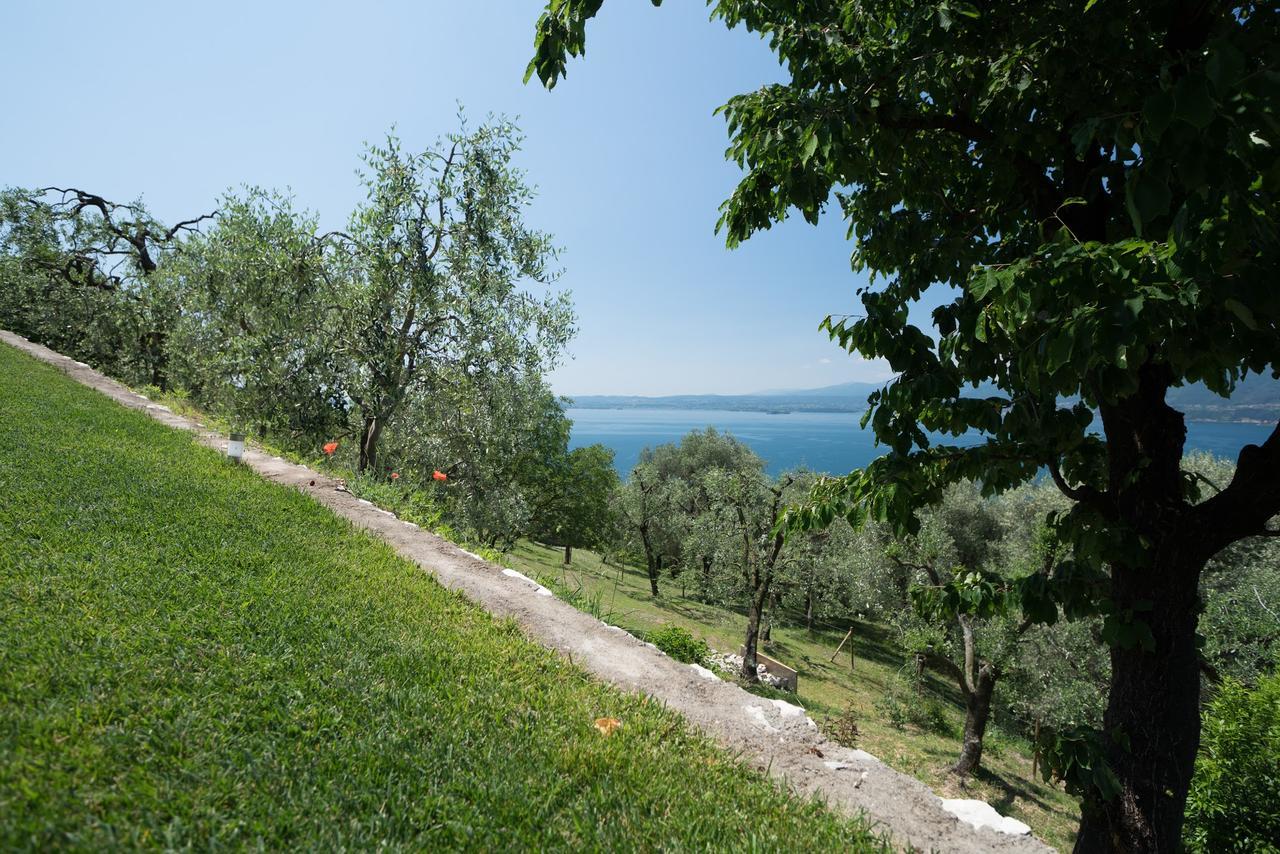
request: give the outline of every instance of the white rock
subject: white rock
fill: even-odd
[[[689,665],[695,673],[704,678],[710,680],[719,681],[719,678],[713,671],[698,664],[694,663]]]
[[[972,799],[942,799],[943,808],[961,820],[977,828],[986,827],[1011,835],[1025,835],[1030,833],[1029,825],[1010,817],[1001,816],[993,807],[984,801]]]
[[[776,728],[769,723],[764,709],[752,704],[744,707],[744,709],[760,726],[770,731],[776,731]]]
[[[534,587],[538,595],[551,596],[555,595],[551,591],[533,580],[515,570],[508,568],[503,568],[501,574],[521,580]],[[464,550],[462,551],[481,560],[478,556]]]
[[[803,715],[805,710],[801,707],[780,699],[769,700],[778,708],[781,717],[791,717]]]

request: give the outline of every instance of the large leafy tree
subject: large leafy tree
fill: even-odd
[[[897,378],[869,400],[868,421],[890,452],[864,469],[823,485],[797,521],[816,525],[840,515],[883,518],[904,534],[917,528],[916,513],[960,478],[979,478],[988,492],[1004,491],[1047,469],[1073,506],[1058,522],[1074,553],[1049,577],[1033,574],[1024,585],[1023,610],[1050,620],[1063,602],[1103,612],[1113,671],[1103,733],[1089,742],[1106,756],[1080,784],[1085,796],[1079,849],[1165,851],[1177,847],[1199,736],[1198,581],[1207,560],[1234,541],[1263,535],[1280,506],[1280,425],[1264,443],[1242,448],[1233,479],[1205,501],[1180,466],[1186,433],[1184,417],[1166,402],[1168,389],[1196,381],[1225,396],[1244,374],[1280,369],[1277,194],[1280,189],[1280,18],[1271,2],[1051,0],[1034,4],[883,0],[717,0],[713,16],[766,37],[790,79],[734,98],[723,109],[731,134],[729,154],[747,173],[724,206],[721,222],[731,245],[796,211],[815,222],[834,199],[852,228],[855,267],[876,275],[862,292],[863,316],[828,320],[825,326],[846,350],[889,361]],[[603,0],[554,0],[539,20],[531,72],[551,86],[585,46],[585,27]],[[927,330],[910,321],[908,309],[932,287],[951,288]],[[930,441],[927,431],[955,435],[976,430],[986,441],[971,447]]]
[[[465,125],[438,145],[416,154],[405,151],[395,136],[366,150],[364,181],[368,196],[353,214],[348,240],[350,267],[340,275],[342,318],[336,350],[354,366],[344,386],[358,416],[359,469],[377,469],[378,445],[384,431],[414,392],[453,369],[468,375],[539,373],[554,367],[573,332],[573,314],[566,294],[548,292],[540,299],[529,289],[555,281],[555,249],[549,235],[527,226],[523,217],[535,194],[513,161],[523,137],[510,121],[493,119],[472,130]]]

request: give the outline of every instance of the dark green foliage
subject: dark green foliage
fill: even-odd
[[[721,225],[732,245],[796,212],[815,223],[835,198],[854,239],[853,266],[873,274],[858,315],[828,318],[822,327],[849,353],[887,360],[896,378],[871,396],[865,419],[889,453],[857,472],[819,484],[791,520],[800,529],[823,527],[836,518],[884,523],[901,535],[919,530],[919,513],[959,480],[978,480],[987,494],[1005,492],[1047,469],[1073,507],[1057,518],[1056,531],[1072,552],[1062,571],[1037,580],[1028,613],[1038,618],[1099,614],[1114,663],[1102,745],[1123,791],[1090,790],[1079,844],[1082,849],[1171,850],[1177,843],[1197,745],[1199,672],[1196,633],[1200,574],[1213,554],[1261,532],[1280,509],[1280,426],[1263,445],[1243,447],[1232,482],[1205,502],[1181,469],[1186,420],[1165,399],[1169,390],[1197,381],[1225,397],[1245,374],[1280,371],[1280,21],[1273,4],[1054,0],[1024,4],[710,0],[713,17],[766,38],[784,68],[785,80],[733,98],[723,107],[731,138],[728,154],[746,173],[722,209]],[[555,0],[539,21],[530,73],[551,87],[585,46],[586,22],[601,9],[601,0]],[[911,310],[936,285],[950,287],[926,329],[914,324]],[[928,434],[958,435],[979,432],[978,445],[935,442]]]
[[[1191,852],[1280,852],[1280,674],[1275,673],[1262,677],[1253,690],[1230,678],[1219,686],[1204,715],[1200,749],[1188,803],[1184,840]]]
[[[613,463],[614,453],[604,445],[597,444],[553,455],[549,469],[538,486],[531,530],[532,537],[548,544],[570,547],[599,549],[611,545],[617,537],[617,520],[612,507],[612,498],[619,485],[619,479]]]
[[[688,629],[675,624],[666,624],[645,634],[645,639],[673,658],[686,663],[705,665],[710,650],[706,640],[694,637]]]
[[[863,825],[791,796],[692,733],[679,717],[638,695],[613,691],[524,637],[515,622],[496,620],[298,492],[272,485],[210,449],[67,380],[54,370],[0,345],[0,726],[0,848],[7,850],[245,848],[279,850],[734,849],[882,850]],[[623,727],[606,739],[591,724],[601,715],[619,718]]]

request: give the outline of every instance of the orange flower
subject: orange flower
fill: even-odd
[[[389,475],[392,480],[398,480],[400,477],[399,473],[393,472]]]
[[[433,479],[437,481],[446,481],[449,477],[444,473],[437,470],[433,472]]]
[[[339,444],[337,441],[332,441],[325,444],[322,449],[325,454],[331,457],[337,449]]]
[[[617,729],[622,725],[618,719],[610,717],[603,717],[595,720],[594,725],[600,732],[604,736],[608,737]]]

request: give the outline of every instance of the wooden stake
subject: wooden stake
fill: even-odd
[[[844,638],[840,643],[836,650],[831,657],[830,660],[833,664],[836,658],[842,650],[844,645],[848,641],[852,634],[853,628],[851,627]]]

